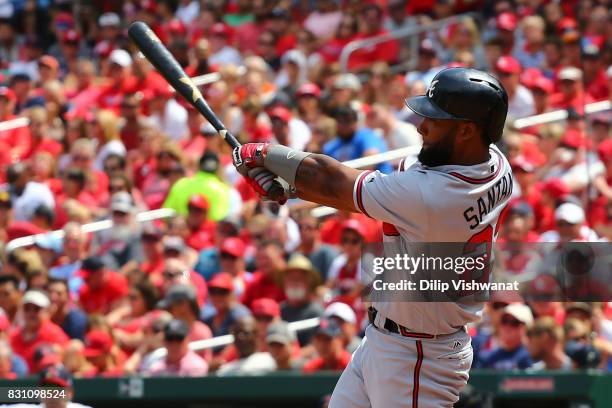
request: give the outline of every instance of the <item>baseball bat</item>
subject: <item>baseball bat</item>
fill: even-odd
[[[178,93],[190,103],[198,112],[204,116],[217,131],[222,138],[233,148],[239,147],[240,143],[227,129],[208,104],[197,87],[157,36],[145,22],[137,21],[129,25],[128,34],[140,50],[158,71]]]
[[[229,145],[233,149],[241,145],[235,137],[226,128],[219,118],[209,106],[197,87],[157,36],[147,24],[137,20],[131,24],[128,30],[128,34],[140,50],[172,87],[196,109],[199,113],[203,115]],[[273,201],[285,195],[285,188],[277,178],[268,194]]]

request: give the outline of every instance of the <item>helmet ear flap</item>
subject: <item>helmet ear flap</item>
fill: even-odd
[[[491,143],[497,143],[501,139],[505,123],[508,106],[504,101],[498,101],[496,106],[491,109],[492,114],[488,123],[486,127],[487,135]]]

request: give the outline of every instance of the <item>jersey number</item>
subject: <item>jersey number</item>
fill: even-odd
[[[464,246],[462,256],[475,259],[480,257],[484,257],[485,267],[481,270],[474,268],[466,270],[462,275],[462,277],[465,281],[470,283],[473,282],[485,283],[489,281],[492,246],[494,233],[493,228],[489,225],[481,231],[473,235]],[[471,295],[478,291],[472,290],[466,290],[461,292],[460,297]]]

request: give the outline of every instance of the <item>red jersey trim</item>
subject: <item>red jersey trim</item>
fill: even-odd
[[[373,171],[363,171],[365,172],[361,173],[357,180],[356,199],[357,204],[358,208],[362,213],[371,218],[370,216],[365,209],[363,202],[362,192],[363,188],[363,182],[366,176],[372,172]]]
[[[499,160],[498,159],[498,164],[497,169],[494,174],[484,178],[472,178],[461,174],[457,172],[451,172],[447,174],[458,178],[466,182],[473,184],[484,184],[490,181],[495,179],[501,171],[502,163],[502,158],[498,152],[494,151],[497,155]]]
[[[415,365],[413,382],[412,405],[413,408],[418,408],[419,383],[420,372],[423,360],[423,355],[422,342],[419,340],[416,341],[417,355],[417,361]]]
[[[382,224],[383,234],[387,236],[399,236],[400,234],[396,227],[392,224],[384,222]]]

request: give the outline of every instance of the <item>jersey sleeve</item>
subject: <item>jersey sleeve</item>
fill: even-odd
[[[395,225],[413,233],[418,237],[426,229],[429,222],[429,213],[425,204],[421,187],[427,184],[427,174],[420,173],[415,171],[409,171],[387,175],[380,172],[364,171],[356,180],[353,190],[354,205],[360,211],[369,217]]]

